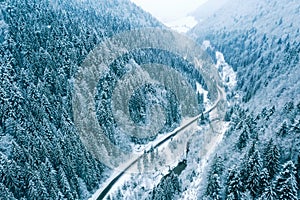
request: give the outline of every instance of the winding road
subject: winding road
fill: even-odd
[[[196,116],[191,119],[183,125],[177,128],[160,141],[154,146],[153,147],[154,149],[157,148],[171,139],[180,132],[188,127],[198,120],[201,116],[203,114],[207,114],[214,110],[217,107],[221,100],[225,99],[225,93],[223,89],[218,85],[216,85],[217,89],[218,96],[217,99],[213,105],[203,113]],[[101,190],[99,190],[95,193],[91,199],[95,199],[100,200],[104,199],[114,185],[127,171],[141,159],[143,158],[143,155],[141,155],[131,161],[125,168],[123,166],[123,169],[118,169],[121,171],[120,172],[111,177],[107,183],[103,186]],[[152,150],[149,149],[145,151],[148,153]]]

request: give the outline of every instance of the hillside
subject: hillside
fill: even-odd
[[[92,156],[87,150],[82,143],[73,122],[72,109],[72,80],[86,56],[94,47],[106,38],[118,32],[135,28],[161,26],[159,22],[128,1],[119,0],[95,1],[90,1],[32,0],[7,0],[0,2],[1,9],[0,20],[0,47],[1,61],[0,72],[0,194],[0,198],[9,199],[85,199],[90,196],[107,177],[111,171]]]
[[[300,5],[298,1],[272,1],[268,0],[260,1],[256,0],[252,1],[231,0],[202,21],[189,33],[198,39],[198,43],[208,40],[211,46],[208,51],[214,58],[216,50],[222,52],[226,61],[237,73],[237,86],[235,91],[226,97],[233,103],[225,118],[230,124],[224,139],[215,153],[216,157],[210,163],[210,167],[205,173],[206,178],[199,187],[198,199],[299,199],[299,183],[300,168],[299,164],[300,140],[299,124],[300,120],[300,71],[299,54],[300,50],[299,15]]]
[[[300,199],[300,31],[300,3],[296,0],[273,1],[269,0],[209,0],[191,14],[199,22],[186,36],[171,31],[150,15],[127,0],[1,0],[0,29],[0,199],[80,199],[97,198],[102,191],[108,189],[101,196],[110,199],[205,199],[261,199]]]

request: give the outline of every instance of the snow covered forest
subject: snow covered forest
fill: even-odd
[[[107,137],[121,149],[129,152],[140,151],[145,153],[137,163],[138,173],[124,175],[112,188],[106,199],[153,199],[220,200],[249,199],[270,200],[274,199],[289,200],[300,200],[300,31],[300,3],[296,0],[273,1],[269,0],[225,0],[213,12],[193,13],[198,24],[186,34],[195,40],[207,55],[207,61],[217,72],[225,95],[224,100],[218,89],[211,90],[211,85],[206,74],[201,74],[193,64],[180,55],[159,49],[138,49],[119,57],[109,66],[111,70],[99,80],[95,97],[97,120]],[[119,33],[126,31],[152,27],[167,29],[163,24],[128,0],[0,0],[0,164],[0,199],[88,199],[94,196],[115,171],[93,155],[81,139],[74,120],[72,107],[75,77],[86,57],[103,41]],[[166,81],[173,90],[154,84],[145,85],[134,91],[126,105],[125,91],[117,91],[111,95],[118,80],[132,69],[138,71],[144,63],[155,63],[168,66],[179,73],[178,77],[170,76]],[[164,109],[163,116],[154,120],[164,125],[155,135],[145,138],[124,135],[116,125],[123,118],[113,114],[112,102],[128,109],[132,122],[143,125],[148,123],[149,108],[157,105]],[[185,138],[171,138],[163,148],[170,154],[179,149],[183,152],[179,159],[167,165],[167,157],[159,155],[161,149],[151,146],[149,153],[142,149],[149,143],[159,141],[167,133],[174,131],[184,119],[182,112],[188,113],[191,117],[202,114],[195,127],[182,134],[191,136],[184,145]],[[158,72],[149,68],[149,73],[140,78],[147,82],[149,74],[158,77],[169,71],[160,67]],[[206,114],[202,113],[212,107],[219,97],[220,104]],[[179,104],[182,98],[189,104],[185,107]],[[153,166],[154,172],[146,173]],[[193,92],[196,96],[186,96]]]
[[[209,40],[214,49],[210,49],[212,56],[216,50],[222,52],[227,62],[237,72],[237,85],[236,90],[239,94],[239,98],[228,109],[225,118],[230,124],[210,166],[207,170],[206,179],[201,187],[198,198],[203,199],[299,199],[299,167],[300,137],[299,133],[300,113],[300,71],[299,58],[300,48],[299,19],[299,1],[252,1],[244,2],[237,0],[232,0],[212,15],[196,26],[190,33],[197,35],[198,41]],[[228,98],[235,96],[229,94]]]
[[[0,30],[1,54],[0,123],[0,199],[86,199],[108,175],[104,173],[108,168],[94,158],[84,147],[75,129],[72,119],[71,97],[72,89],[72,79],[78,67],[90,50],[105,38],[117,32],[145,26],[160,26],[159,22],[132,4],[126,1],[100,1],[86,2],[82,1],[14,0],[1,1]]]

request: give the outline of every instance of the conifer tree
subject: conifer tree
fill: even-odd
[[[249,175],[247,178],[247,183],[246,181],[247,187],[245,188],[249,189],[250,193],[254,199],[255,198],[256,198],[259,192],[260,186],[260,179],[261,167],[261,163],[260,159],[259,152],[256,150],[253,155],[249,158],[249,162],[248,162],[246,170],[248,171]]]
[[[242,150],[245,146],[246,148],[247,142],[247,141],[249,137],[248,129],[247,128],[243,128],[243,130],[238,139],[238,141],[236,145],[239,150]]]
[[[215,200],[220,200],[221,198],[221,186],[220,179],[218,174],[214,174],[211,181],[212,181],[211,186],[212,191],[211,198]]]
[[[266,188],[270,185],[270,177],[267,169],[265,168],[263,168],[260,174],[260,194],[262,194]]]
[[[241,199],[243,190],[242,182],[240,178],[240,174],[238,173],[237,168],[234,168],[229,171],[229,174],[226,185],[226,200],[237,199]]]
[[[283,137],[287,135],[289,131],[289,129],[286,121],[284,121],[280,127],[277,133],[277,135]]]
[[[220,189],[221,185],[220,178],[219,178],[222,174],[224,168],[222,159],[220,156],[216,155],[215,156],[213,159],[211,167],[209,172],[208,173],[206,193],[206,195],[210,197],[218,195],[220,195]]]
[[[274,187],[273,184],[270,184],[269,186],[265,188],[260,198],[258,199],[261,200],[277,200],[278,198],[278,196],[277,195]]]
[[[279,169],[279,164],[280,154],[279,150],[277,146],[273,144],[273,140],[271,139],[267,146],[267,147],[265,151],[265,155],[264,162],[265,167],[268,171],[271,179],[276,175]]]
[[[286,199],[293,200],[297,200],[297,193],[298,189],[296,179],[295,177],[296,171],[294,164],[292,161],[288,161],[283,165],[283,169],[282,170],[278,176],[276,180],[276,192],[278,196],[279,199]]]

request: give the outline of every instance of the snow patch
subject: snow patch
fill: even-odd
[[[209,143],[207,144],[205,148],[206,151],[203,156],[203,154],[199,154],[200,150],[199,151],[193,151],[198,153],[199,155],[191,155],[189,156],[195,160],[200,159],[200,162],[195,163],[191,163],[192,167],[193,168],[187,169],[186,170],[185,175],[187,174],[191,174],[193,169],[195,173],[195,175],[192,180],[191,182],[188,180],[184,180],[184,183],[186,183],[186,189],[181,195],[181,199],[186,200],[190,200],[199,199],[198,195],[199,191],[199,188],[203,179],[204,174],[205,170],[206,169],[209,162],[207,161],[211,159],[211,158],[216,150],[216,149],[222,140],[225,133],[228,127],[229,123],[221,122],[220,121],[220,126],[216,132],[218,134],[214,134],[213,138],[211,138]],[[207,130],[205,134],[209,134],[207,132]]]
[[[167,26],[176,31],[181,33],[185,33],[187,32],[195,26],[196,26],[198,22],[197,21],[193,16],[188,16],[181,18],[177,20],[165,23]]]
[[[2,135],[1,130],[0,133],[0,152],[2,152],[6,157],[10,157],[11,156],[12,148],[12,143],[14,140],[12,136],[10,135]]]
[[[216,54],[217,64],[215,65],[218,70],[224,84],[224,85],[228,86],[229,89],[232,90],[234,89],[237,83],[236,76],[236,74],[230,65],[225,61],[224,56],[221,52],[217,51],[216,50]]]
[[[209,49],[213,49],[209,40],[204,40],[202,44],[202,49],[205,50]]]
[[[209,104],[210,100],[208,98],[208,91],[204,89],[200,83],[196,82],[196,85],[197,93],[202,94],[203,94],[203,102],[206,109]]]

